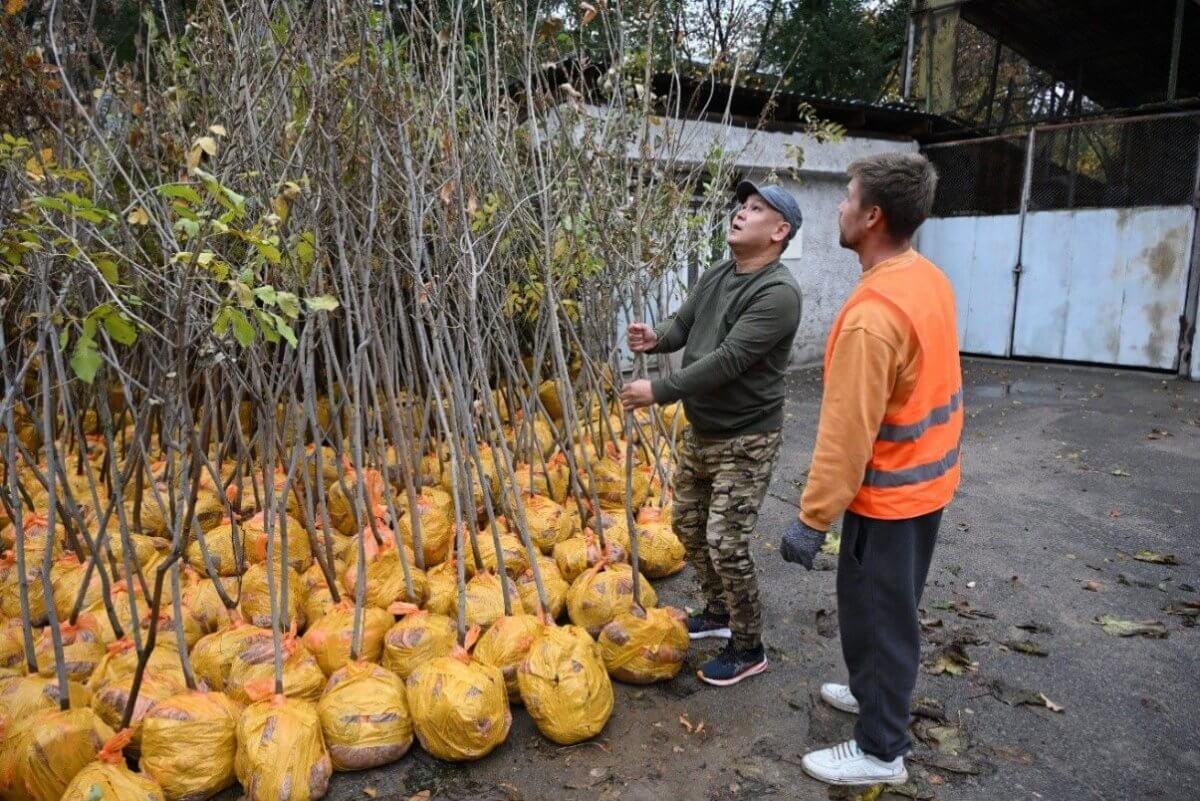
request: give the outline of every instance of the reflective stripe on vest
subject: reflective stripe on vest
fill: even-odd
[[[954,412],[961,408],[963,397],[961,387],[951,397],[948,403],[934,408],[925,418],[915,423],[904,425],[882,424],[876,439],[889,442],[901,442],[917,440],[930,426],[948,423]]]
[[[938,459],[929,463],[892,471],[881,470],[868,467],[862,485],[879,488],[891,488],[911,485],[933,480],[947,474],[958,462],[960,450],[957,446]]]

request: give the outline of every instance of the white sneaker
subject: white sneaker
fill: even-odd
[[[832,747],[808,753],[802,759],[802,769],[812,777],[827,784],[844,785],[903,784],[909,780],[903,757],[898,757],[890,762],[885,762],[862,751],[853,739]]]
[[[833,708],[853,714],[859,713],[859,706],[858,702],[847,685],[832,683],[824,683],[820,689],[820,698]]]

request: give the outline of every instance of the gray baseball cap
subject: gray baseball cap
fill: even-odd
[[[776,185],[765,185],[761,187],[750,181],[741,181],[736,187],[736,194],[738,201],[744,203],[751,194],[758,194],[769,205],[781,214],[790,227],[788,237],[785,244],[791,240],[799,230],[802,223],[802,215],[798,204],[792,194],[780,186]]]

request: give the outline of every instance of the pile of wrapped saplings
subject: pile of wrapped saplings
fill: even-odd
[[[566,438],[561,407],[552,402],[527,415],[506,415],[495,437],[465,444],[427,436],[404,442],[298,435],[278,416],[274,445],[265,448],[252,414],[232,415],[237,425],[170,439],[140,424],[105,434],[94,416],[83,419],[84,438],[47,439],[34,414],[17,415],[0,436],[5,455],[0,530],[0,799],[206,799],[237,783],[255,801],[320,798],[336,772],[377,767],[403,758],[415,739],[430,755],[449,761],[477,760],[505,742],[517,704],[554,743],[576,743],[598,735],[614,710],[612,679],[633,684],[670,680],[682,665],[689,641],[680,611],[659,607],[651,582],[683,569],[683,548],[672,531],[669,481],[674,439],[686,424],[680,411],[624,417],[603,405],[573,410],[587,432]],[[434,414],[415,401],[405,412],[428,421]],[[322,400],[325,418],[343,413]]]

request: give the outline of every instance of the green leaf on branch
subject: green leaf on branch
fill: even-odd
[[[157,189],[162,196],[172,199],[183,200],[195,204],[201,204],[202,198],[196,190],[191,185],[180,183],[163,185]]]
[[[112,339],[122,345],[131,345],[136,341],[137,331],[133,324],[120,313],[115,311],[103,317],[104,328]]]
[[[227,307],[229,310],[229,315],[235,339],[243,348],[247,347],[255,341],[257,334],[254,327],[244,313],[239,309],[231,307]]]
[[[291,319],[295,319],[299,316],[300,310],[299,300],[296,295],[288,292],[278,292],[276,296],[276,302],[279,308],[284,315]]]
[[[339,301],[335,298],[329,295],[323,295],[319,296],[311,297],[305,299],[306,305],[310,311],[333,311],[340,307]]]
[[[85,336],[77,340],[73,356],[70,361],[70,365],[76,376],[89,385],[93,383],[102,361],[93,339]]]
[[[277,294],[275,289],[270,285],[264,285],[254,289],[254,295],[262,302],[269,305],[275,305],[277,300]]]
[[[96,266],[98,270],[107,282],[111,284],[119,284],[119,276],[118,267],[115,261],[105,258],[96,259]]]

